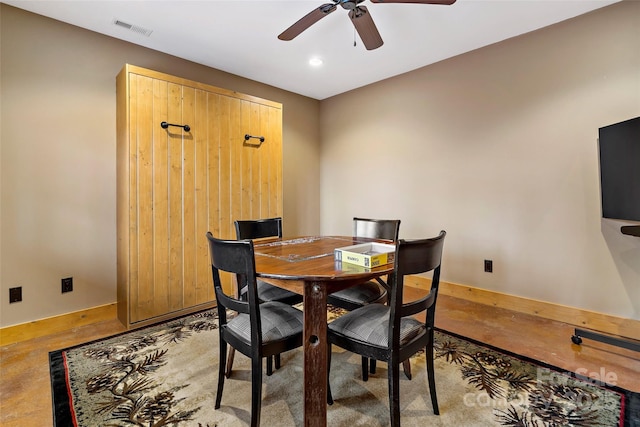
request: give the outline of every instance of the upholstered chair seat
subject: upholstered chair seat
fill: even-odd
[[[364,305],[380,302],[381,295],[384,295],[386,300],[386,292],[378,283],[371,281],[367,281],[367,282],[348,288],[335,293],[331,294],[330,303],[338,307],[355,309]]]
[[[258,296],[261,301],[280,302],[290,305],[294,305],[299,303],[303,300],[301,295],[276,286],[271,285],[258,279],[257,284]]]
[[[284,340],[294,335],[302,333],[303,327],[303,320],[301,311],[289,305],[278,302],[265,302],[260,305],[261,322],[262,340],[264,344]],[[251,324],[249,314],[240,313],[227,323],[226,328],[239,339],[250,345],[251,341]]]
[[[388,338],[388,334],[390,310],[389,306],[378,304],[372,304],[363,307],[358,310],[347,313],[329,324],[329,330],[334,334],[386,349],[389,345]],[[427,329],[424,323],[412,317],[406,317],[401,319],[400,326],[400,346],[407,344],[412,340],[426,333]]]

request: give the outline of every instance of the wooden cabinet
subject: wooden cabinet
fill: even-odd
[[[216,237],[235,238],[233,220],[282,216],[282,105],[277,103],[126,64],[117,77],[117,281],[118,317],[126,327],[138,327],[215,305],[206,234],[210,230]],[[245,135],[263,137],[263,142],[258,138],[245,139]],[[172,125],[188,125],[188,129]],[[164,129],[162,122],[171,124]]]

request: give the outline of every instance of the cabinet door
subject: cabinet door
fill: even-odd
[[[282,116],[281,109],[250,99],[243,99],[222,94],[208,93],[209,131],[206,137],[210,144],[208,168],[209,198],[209,230],[217,237],[235,240],[235,230],[233,222],[238,219],[252,219],[282,216],[283,197],[282,192]],[[232,286],[231,279],[223,274],[224,285],[227,292],[231,292]],[[246,140],[245,135],[251,136]],[[260,137],[265,138],[262,143]]]
[[[211,302],[214,298],[206,235],[207,230],[222,238],[235,238],[233,220],[282,215],[282,160],[281,109],[251,97],[235,96],[214,91],[202,86],[131,73],[129,79],[129,292],[128,300],[130,324],[143,321]],[[189,131],[173,126],[163,129],[159,124],[164,121],[172,124],[189,125]],[[253,138],[245,140],[245,134],[264,137],[264,142]],[[225,288],[231,290],[231,277],[225,276]]]
[[[183,118],[183,88],[179,85],[137,74],[129,74],[130,92],[130,234],[130,270],[129,307],[131,324],[182,309],[184,305],[183,283],[190,278],[184,276],[183,261],[187,254],[188,236],[184,233],[191,225],[182,226],[185,219],[185,204],[183,198],[183,182],[188,161],[183,161],[189,150],[188,136],[181,128],[171,127],[166,130],[160,127],[160,122],[181,123]]]

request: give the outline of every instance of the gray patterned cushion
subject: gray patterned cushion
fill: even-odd
[[[331,294],[332,298],[340,299],[354,303],[364,305],[372,302],[378,299],[384,291],[381,288],[377,283],[371,281],[347,288]]]
[[[356,340],[381,347],[388,348],[388,333],[390,310],[388,306],[380,304],[369,304],[348,313],[336,319],[328,325],[330,331]],[[404,345],[417,336],[426,332],[425,324],[412,317],[406,317],[401,320],[400,345]]]
[[[260,306],[263,342],[266,343],[283,339],[303,332],[303,316],[301,311],[296,309],[289,305],[278,302],[264,302]],[[248,343],[251,341],[250,332],[250,320],[248,314],[238,314],[235,318],[231,319],[227,324],[228,329]]]
[[[258,279],[257,284],[258,296],[261,301],[279,301],[284,300],[288,298],[295,297],[297,294],[287,290],[267,283],[259,280]]]

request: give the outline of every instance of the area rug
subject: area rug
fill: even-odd
[[[221,409],[214,410],[218,365],[218,326],[216,311],[210,310],[49,354],[55,427],[84,426],[194,426],[203,427],[248,425],[250,418],[250,360],[237,352],[231,378],[226,380]],[[435,359],[436,384],[440,410],[439,416],[433,414],[426,377],[424,353],[411,358],[413,379],[401,378],[401,420],[403,426],[510,426],[514,427],[575,426],[636,427],[638,420],[638,394],[592,380],[491,347],[445,331],[437,331]],[[335,403],[327,408],[328,426],[389,426],[389,414],[386,364],[379,362],[377,371],[364,383],[360,376],[360,357],[334,348],[330,380]],[[282,354],[282,366],[270,376],[263,375],[263,394],[261,426],[299,426],[303,424],[303,406],[302,349]]]

